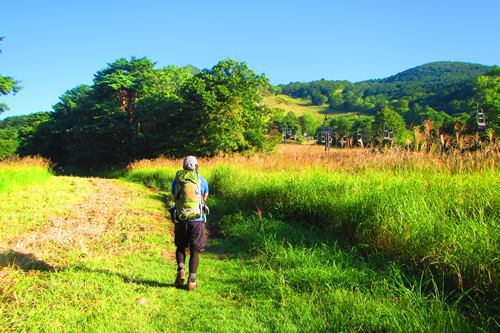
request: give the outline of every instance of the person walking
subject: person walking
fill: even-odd
[[[186,277],[185,265],[186,253],[186,249],[189,245],[190,256],[189,261],[189,277],[187,287],[187,291],[192,291],[197,287],[196,280],[196,275],[200,258],[200,254],[203,250],[206,242],[205,229],[206,216],[209,211],[205,203],[208,197],[209,192],[208,183],[206,179],[199,175],[197,158],[193,156],[186,156],[183,161],[183,169],[178,171],[172,183],[172,193],[175,204],[175,207],[173,219],[175,224],[174,233],[174,240],[176,247],[177,274],[174,285],[178,288],[183,287]]]

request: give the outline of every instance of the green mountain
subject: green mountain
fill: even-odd
[[[367,88],[364,92],[364,96],[376,96],[380,95],[390,100],[405,98],[404,99],[445,112],[449,114],[468,111],[465,104],[472,96],[472,89],[476,78],[492,68],[489,66],[459,62],[433,62],[410,69],[384,79],[366,81],[359,83],[361,85],[368,84]]]
[[[184,67],[187,68],[191,74],[195,75],[201,72],[201,70],[197,67],[193,65],[189,64]]]
[[[491,66],[461,62],[442,61],[438,62],[433,62],[412,68],[392,76],[375,81],[388,83],[401,82],[412,82],[419,81],[425,83],[441,83],[458,82],[473,79],[479,75],[483,74],[489,70]]]
[[[407,108],[411,109],[430,108],[436,111],[441,111],[451,115],[470,111],[469,102],[473,93],[473,86],[477,77],[491,70],[492,66],[459,62],[442,61],[430,63],[415,67],[386,78],[357,82],[320,80],[309,82],[293,82],[286,85],[278,86],[282,93],[297,98],[309,98],[313,104],[321,103],[327,101],[331,109],[338,111],[352,112],[353,111],[372,114],[383,108],[396,103],[400,109]]]

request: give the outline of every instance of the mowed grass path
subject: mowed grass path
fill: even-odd
[[[345,249],[316,237],[314,233],[281,222],[239,215],[211,217],[220,220],[225,239],[213,239],[203,256],[198,274],[199,289],[192,293],[174,288],[175,267],[172,225],[167,218],[161,194],[137,185],[115,180],[68,177],[52,177],[45,182],[0,195],[0,331],[87,332],[181,332],[248,332],[271,331],[295,332],[310,331],[469,331],[475,328],[455,307],[446,303],[440,295],[425,292],[421,282],[405,278],[397,266],[369,262],[357,255],[355,249]],[[212,206],[215,211],[225,203],[212,198]]]

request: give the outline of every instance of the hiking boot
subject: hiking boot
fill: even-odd
[[[182,270],[178,270],[177,276],[174,285],[176,286],[174,287],[181,288],[183,285],[186,277],[186,273],[184,269],[180,269]]]
[[[189,281],[187,286],[187,290],[190,291],[192,291],[197,288],[197,286],[196,282],[192,281]]]

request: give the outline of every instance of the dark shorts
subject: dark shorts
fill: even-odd
[[[184,249],[189,246],[191,251],[196,251],[200,252],[204,251],[205,243],[206,245],[205,228],[205,222],[199,222],[181,221],[175,224],[174,235],[174,241],[177,248]]]

